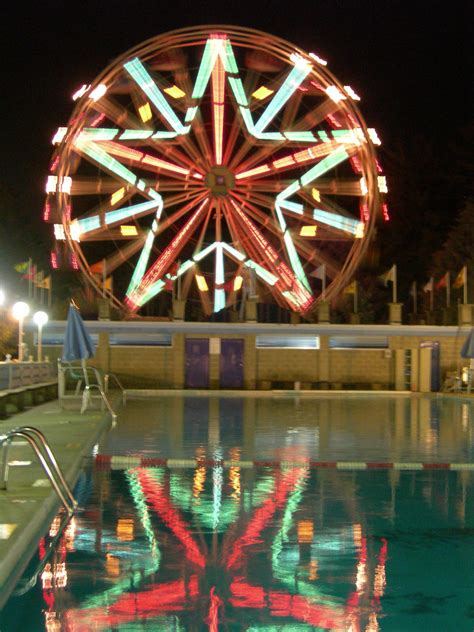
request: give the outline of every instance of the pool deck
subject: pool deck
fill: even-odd
[[[36,548],[38,541],[60,508],[60,503],[32,449],[22,438],[13,440],[9,450],[9,477],[7,490],[0,490],[0,610],[4,604],[23,572]],[[92,410],[83,415],[76,411],[62,410],[57,399],[0,421],[0,435],[20,426],[32,426],[42,431],[48,441],[69,485],[73,488],[84,462],[102,435],[111,426],[111,417],[104,411]]]

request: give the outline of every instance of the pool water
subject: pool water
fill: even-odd
[[[359,461],[472,462],[472,411],[470,402],[453,399],[384,397],[330,398],[201,398],[171,397],[131,403],[99,450],[101,454],[117,455],[138,454],[178,459],[173,467],[125,467],[106,461],[82,475],[77,490],[83,507],[61,538],[34,586],[22,596],[12,596],[1,616],[1,632],[19,631],[164,630],[277,630],[424,631],[474,630],[474,504],[473,475],[470,471],[426,470],[342,470],[315,466],[314,461],[335,460]],[[57,527],[57,519],[40,543],[31,567],[44,555]],[[271,460],[271,466],[251,465],[256,460]]]

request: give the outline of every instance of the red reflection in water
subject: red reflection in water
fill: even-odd
[[[275,473],[275,487],[254,513],[241,536],[234,537],[235,530],[230,529],[226,532],[221,550],[203,551],[190,532],[190,527],[170,500],[168,488],[152,476],[148,470],[138,467],[135,472],[147,502],[183,547],[186,561],[193,565],[193,573],[184,573],[186,578],[164,583],[155,583],[138,592],[123,593],[105,607],[69,610],[66,615],[67,632],[84,632],[103,630],[142,619],[144,620],[177,612],[197,612],[204,600],[207,612],[203,622],[211,632],[218,632],[220,623],[225,624],[224,616],[226,603],[233,607],[265,611],[272,617],[285,618],[323,629],[341,629],[360,632],[360,599],[366,584],[359,575],[366,577],[368,561],[367,540],[361,536],[358,540],[358,587],[349,596],[344,606],[334,606],[318,603],[318,597],[307,597],[282,590],[269,590],[259,585],[251,585],[246,576],[247,570],[244,564],[248,547],[263,543],[262,531],[268,527],[277,510],[284,508],[290,495],[308,475],[308,470],[303,466]],[[387,541],[383,539],[375,571],[373,597],[370,608],[372,620],[376,622],[376,614],[385,584],[385,565],[387,557]],[[221,577],[218,596],[215,586],[209,587],[207,578],[218,570]]]

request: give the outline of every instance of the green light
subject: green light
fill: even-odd
[[[112,211],[106,212],[104,216],[104,224],[108,226],[136,216],[156,207],[158,203],[156,199],[153,200]],[[83,234],[100,228],[100,215],[94,216],[78,220],[77,222],[80,234]]]
[[[138,263],[135,268],[127,290],[126,295],[128,298],[137,289],[145,273],[149,257],[155,236],[153,230],[150,229],[146,238],[145,244],[141,252]]]
[[[311,289],[300,260],[295,247],[291,236],[288,230],[284,234],[284,239],[286,247],[291,264],[293,270],[299,281],[305,286],[308,291],[311,291]]]
[[[155,133],[154,133],[152,137],[154,139],[163,139],[163,140],[175,138],[178,134],[177,132],[165,131],[159,131]],[[187,133],[188,130],[189,132],[189,127],[185,127],[181,133]]]
[[[153,132],[149,130],[124,130],[119,137],[120,140],[139,140],[146,139],[152,136]]]
[[[215,278],[215,282],[218,284],[223,284],[225,279],[224,276],[224,271],[223,250],[222,245],[220,242],[216,244],[216,255]]]
[[[291,132],[289,131],[284,133],[284,135],[287,139],[291,141],[308,142],[314,142],[316,139],[313,133],[309,131],[301,131]]]
[[[177,272],[177,277],[181,276],[183,274],[189,269],[195,265],[195,262],[191,260],[187,260],[180,266]]]
[[[80,141],[78,143],[78,148],[95,161],[100,164],[123,180],[135,186],[137,185],[137,176],[96,144],[90,142],[84,143]]]
[[[224,290],[220,288],[216,288],[214,291],[214,312],[218,312],[223,309],[225,308],[226,303],[225,292]]]
[[[239,106],[248,107],[248,100],[240,77],[229,77],[228,79],[235,98]]]
[[[193,107],[189,107],[187,110],[185,117],[185,122],[188,123],[194,120],[199,108],[197,106]]]
[[[309,73],[311,69],[310,64],[297,64],[292,69],[287,77],[268,105],[255,125],[255,130],[256,134],[261,133],[298,88]]]
[[[285,209],[297,214],[302,215],[303,213],[304,208],[302,204],[296,203],[289,201],[285,200],[278,203],[281,208],[285,208]]]
[[[238,74],[239,71],[230,41],[226,39],[224,44],[225,50],[221,52],[221,56],[226,72],[233,74]]]
[[[350,233],[354,235],[363,235],[364,223],[357,220],[333,213],[328,212],[320,209],[313,209],[313,216],[314,219],[328,225]]]
[[[349,157],[345,149],[339,148],[314,166],[309,171],[302,175],[301,180],[302,185],[305,186],[331,169]]]
[[[114,139],[120,130],[117,128],[83,128],[78,137],[80,143],[81,142],[99,141],[101,140],[105,141]]]
[[[285,138],[284,134],[283,134],[279,132],[257,132],[254,128],[253,134],[255,137],[261,140],[284,140]]]
[[[250,268],[255,270],[257,275],[269,285],[274,285],[279,279],[271,273],[266,270],[261,266],[252,260],[248,259],[244,264],[246,266]]]
[[[198,253],[194,255],[193,254],[193,259],[196,263],[202,259],[215,249],[217,245],[217,242],[214,242],[202,250]]]
[[[210,76],[217,59],[222,40],[214,39],[208,39],[206,43],[203,55],[194,87],[192,95],[192,99],[200,99],[203,95],[210,78]]]
[[[139,307],[143,306],[146,302],[161,292],[165,286],[165,281],[159,280],[154,283],[137,299],[136,304]]]
[[[186,129],[181,123],[159,88],[151,76],[138,58],[135,58],[124,64],[124,67],[130,75],[160,112],[173,129],[179,134],[186,133]]]
[[[80,220],[77,220],[77,224],[79,228],[79,234],[81,235],[100,228],[100,216],[94,216],[92,217],[84,218]]]
[[[236,250],[235,248],[224,242],[222,242],[222,245],[223,249],[227,251],[230,255],[234,257],[239,261],[244,261],[245,257],[246,256],[242,253]]]

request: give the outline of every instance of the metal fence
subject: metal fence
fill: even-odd
[[[57,376],[57,370],[56,366],[48,362],[0,362],[0,390],[5,390],[12,389],[39,383],[47,382],[53,379]]]

